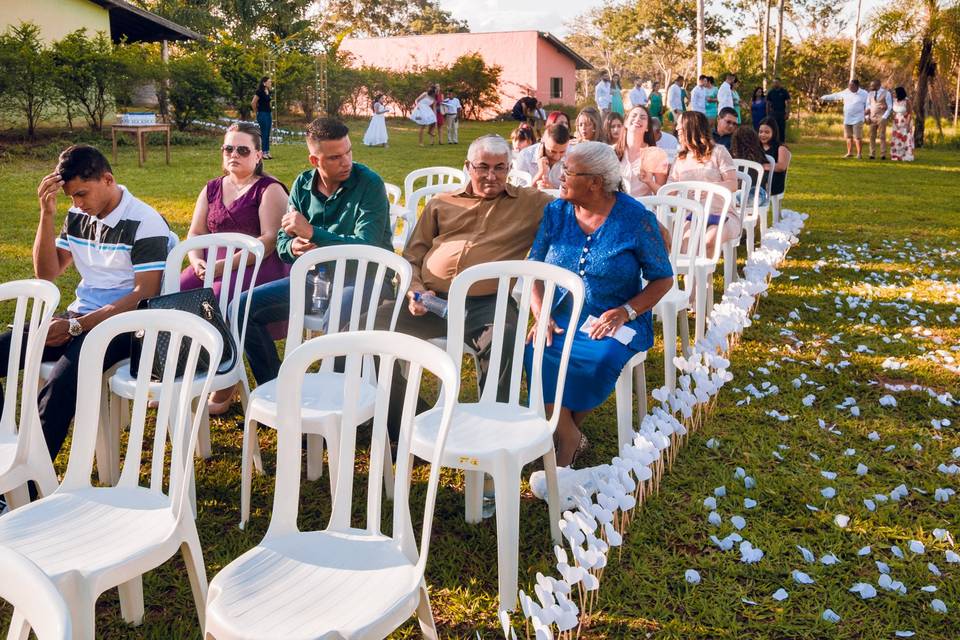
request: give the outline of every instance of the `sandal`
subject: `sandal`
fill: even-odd
[[[219,402],[213,400],[214,393],[211,393],[207,403],[208,416],[219,416],[228,412],[237,398],[236,392],[232,392],[226,400]]]
[[[581,432],[580,440],[571,460],[569,467],[572,469],[575,465],[580,454],[584,452],[589,449],[589,442],[586,436]]]

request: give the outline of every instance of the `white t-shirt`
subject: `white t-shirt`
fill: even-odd
[[[718,111],[726,107],[734,108],[734,101],[732,87],[728,82],[724,81],[719,87],[717,96],[718,104]]]
[[[865,113],[867,108],[868,98],[868,92],[861,88],[856,92],[852,92],[848,89],[837,93],[822,96],[821,100],[831,102],[843,101],[844,113],[844,125],[853,125],[865,122]]]
[[[595,100],[598,108],[602,110],[606,110],[610,108],[612,100],[611,83],[609,82],[599,81],[595,88]]]
[[[444,99],[443,103],[445,111],[445,115],[457,115],[459,111],[462,106],[461,101],[456,97]]]
[[[539,172],[539,159],[543,156],[542,143],[536,143],[525,148],[519,153],[515,164],[515,168],[527,172],[533,177]],[[559,186],[562,162],[556,162],[549,170],[547,174],[547,179],[553,184],[555,188]]]
[[[674,111],[680,111],[683,109],[682,98],[682,88],[677,84],[675,83],[670,85],[667,95],[667,105],[669,110]]]
[[[646,106],[648,102],[648,98],[645,90],[641,87],[636,87],[630,91],[628,96],[631,106]]]
[[[656,146],[667,151],[677,152],[678,146],[678,141],[676,137],[669,133],[662,131],[660,139],[656,142]]]
[[[706,114],[706,101],[708,90],[701,86],[697,85],[691,90],[690,105],[690,109],[702,113]]]

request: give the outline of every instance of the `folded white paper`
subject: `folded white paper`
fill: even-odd
[[[608,337],[612,337],[623,344],[628,345],[636,334],[635,330],[623,324],[612,336],[606,336]],[[579,330],[582,332],[589,334],[590,329],[594,323],[598,321],[596,317],[589,314]]]

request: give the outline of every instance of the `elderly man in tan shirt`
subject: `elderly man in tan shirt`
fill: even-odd
[[[475,140],[468,149],[465,166],[470,181],[460,190],[438,195],[426,204],[403,253],[413,267],[413,278],[408,295],[408,303],[400,311],[395,330],[425,339],[447,336],[447,322],[415,299],[416,294],[429,293],[445,299],[454,276],[470,266],[494,261],[524,259],[528,253],[541,221],[543,209],[554,198],[535,189],[507,185],[507,176],[511,163],[511,147],[505,139],[496,135],[486,135]],[[481,385],[486,377],[496,299],[496,280],[476,285],[467,300],[464,334],[466,343],[479,354]],[[509,376],[512,352],[506,348],[501,361],[499,376]],[[402,390],[392,394],[391,415],[399,418],[402,401]],[[377,314],[378,327],[388,328],[391,311],[382,308]],[[517,309],[511,298],[508,308],[508,328],[516,323]],[[509,385],[501,384],[500,389],[505,400]],[[384,304],[393,310],[391,301]]]

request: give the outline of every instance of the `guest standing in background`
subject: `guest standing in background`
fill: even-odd
[[[433,106],[437,122],[437,141],[440,146],[444,144],[443,136],[444,136],[445,119],[444,96],[439,86],[437,85],[432,85],[436,92],[434,105]]]
[[[611,145],[616,145],[622,137],[624,126],[624,117],[614,110],[612,110],[605,115],[601,131],[600,141],[604,142]]]
[[[423,139],[424,131],[426,130],[431,139],[431,145],[434,144],[436,135],[435,130],[437,120],[434,109],[434,105],[436,101],[436,91],[434,87],[430,87],[428,90],[420,94],[415,101],[415,105],[410,117],[419,127],[418,138],[420,146],[424,146]]]
[[[594,96],[597,108],[602,116],[604,114],[611,109],[612,93],[611,84],[608,72],[604,70],[601,74],[600,78],[594,89]]]
[[[634,79],[634,88],[629,92],[628,97],[631,107],[642,106],[648,106],[648,96],[642,85],[642,80],[639,76]]]
[[[256,115],[256,120],[261,133],[261,147],[264,159],[272,159],[270,152],[270,135],[272,127],[272,79],[268,76],[263,76],[260,81],[254,96],[251,102],[251,105]]]
[[[858,79],[850,79],[847,90],[822,96],[820,101],[831,102],[843,102],[843,117],[844,135],[846,146],[846,154],[842,157],[851,158],[855,149],[857,159],[862,159],[862,146],[863,128],[866,117],[868,98],[867,92],[861,88]]]
[[[662,123],[663,111],[663,98],[661,94],[658,81],[654,80],[651,83],[651,90],[648,97],[649,99],[648,106],[651,117],[661,119]]]
[[[624,108],[621,83],[619,74],[613,74],[611,84],[611,111],[619,114],[622,118],[625,112]]]
[[[454,94],[450,89],[449,96],[443,103],[445,113],[444,113],[447,129],[447,140],[448,144],[459,144],[459,123],[462,113],[462,103],[458,95]]]
[[[879,144],[882,160],[886,160],[887,146],[887,140],[886,131],[888,122],[892,113],[893,105],[892,94],[884,88],[879,80],[874,80],[871,84],[871,89],[868,93],[868,106],[870,141],[870,159],[875,159],[878,135],[880,140]]]
[[[707,76],[707,89],[705,114],[711,127],[715,126],[719,110],[718,103],[718,89],[715,84],[715,78],[712,76]]]
[[[734,78],[732,88],[733,107],[737,117],[737,122],[738,124],[742,123],[742,116],[741,112],[742,102],[738,89],[740,82],[738,78]]]
[[[683,93],[682,82],[683,84],[683,76],[677,76],[668,89],[667,96],[667,104],[668,114],[672,119],[676,127],[679,122],[680,115],[684,112]]]
[[[893,122],[891,134],[891,146],[890,153],[892,161],[914,161],[914,140],[912,122],[912,114],[911,103],[903,86],[899,86],[894,90],[895,98],[892,109],[893,113]]]
[[[751,101],[751,121],[754,131],[758,131],[761,120],[767,116],[767,98],[762,87],[759,86],[755,88]]]
[[[701,113],[706,114],[706,99],[708,91],[706,75],[700,75],[697,84],[691,91],[690,104],[690,109]]]
[[[779,142],[784,143],[786,136],[786,123],[789,116],[789,106],[790,94],[782,85],[782,80],[778,77],[773,79],[773,87],[767,94],[768,107],[766,115],[770,116],[777,122],[779,134]]]
[[[386,147],[388,142],[388,137],[385,119],[385,114],[389,111],[383,103],[384,99],[383,95],[376,95],[372,108],[373,114],[369,125],[363,138],[363,144],[367,146],[377,146]]]

